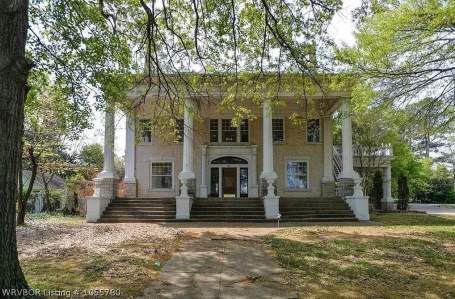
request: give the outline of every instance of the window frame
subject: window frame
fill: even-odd
[[[285,117],[272,117],[272,139],[274,144],[284,144],[286,139],[286,124]],[[274,141],[273,138],[273,121],[274,119],[278,120],[282,120],[283,126],[283,140],[281,141]]]
[[[248,141],[241,141],[241,125],[234,127],[236,130],[235,139],[237,140],[233,141],[223,141],[223,131],[222,124],[223,120],[230,120],[232,126],[232,118],[209,118],[208,121],[208,143],[211,144],[218,144],[222,145],[223,144],[227,145],[238,144],[249,144],[251,139],[251,123],[249,119],[245,119],[248,121]],[[211,128],[211,121],[216,119],[218,127],[217,132],[217,141],[211,141],[211,137],[210,135],[212,131]]]
[[[310,191],[310,166],[309,159],[302,159],[298,158],[296,159],[285,159],[284,172],[284,183],[285,191],[295,192],[304,191]],[[306,163],[307,186],[306,188],[295,188],[289,187],[288,176],[288,163],[291,162],[301,162]]]
[[[310,118],[312,119],[308,119],[306,123],[306,128],[305,132],[306,138],[306,143],[311,144],[321,144],[322,142],[322,137],[323,139],[322,132],[322,128],[321,130],[322,123],[320,118]],[[309,141],[309,136],[308,132],[309,122],[315,120],[317,120],[319,124],[319,140],[317,141]]]
[[[174,177],[174,161],[170,159],[164,159],[162,160],[150,160],[149,175],[149,190],[152,191],[165,191],[169,192],[170,191],[174,191],[175,182]],[[153,185],[153,176],[170,176],[168,175],[153,175],[153,163],[171,163],[171,187],[169,188],[155,188]]]

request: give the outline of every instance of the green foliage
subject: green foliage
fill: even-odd
[[[398,179],[398,204],[397,208],[400,210],[405,211],[408,209],[409,198],[409,194],[408,179],[406,176],[400,176]]]
[[[101,144],[95,143],[96,144],[92,144],[84,145],[79,155],[80,158],[82,163],[84,163],[89,166],[98,168],[96,169],[100,171],[103,167],[104,156],[103,153],[103,148]]]
[[[383,197],[383,182],[382,173],[379,171],[374,172],[373,183],[371,194],[370,197],[377,209],[381,209],[381,200]]]
[[[454,85],[453,76],[453,66],[455,62],[453,43],[454,43],[453,29],[455,22],[455,2],[444,0],[385,0],[369,1],[365,0],[362,7],[357,13],[358,31],[356,35],[357,43],[356,47],[340,50],[339,57],[344,61],[351,65],[354,72],[361,74],[362,80],[374,88],[377,94],[376,100],[385,101],[390,101],[398,105],[423,98],[430,94],[436,94],[438,99],[450,106],[452,99]]]

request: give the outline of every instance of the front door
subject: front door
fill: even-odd
[[[223,197],[236,197],[237,189],[237,168],[222,168],[222,191]]]

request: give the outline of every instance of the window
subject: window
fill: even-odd
[[[309,119],[307,125],[307,141],[310,142],[320,142],[320,124],[319,119]]]
[[[143,119],[141,120],[140,121],[140,126],[141,134],[143,142],[148,143],[152,142],[151,141],[151,125],[149,120]]]
[[[232,125],[232,120],[230,119],[222,119],[222,142],[236,142],[237,138],[237,128],[233,126]]]
[[[172,189],[172,162],[152,162],[151,171],[151,185],[152,189]]]
[[[210,142],[218,142],[218,119],[210,119],[210,129],[209,127],[210,133]]]
[[[248,119],[243,119],[240,126],[240,142],[248,142],[249,140],[249,126]]]
[[[291,160],[286,162],[286,168],[287,178],[286,187],[289,189],[293,189],[297,190],[302,189],[308,189],[308,162],[304,161]]]
[[[272,119],[272,129],[273,141],[276,142],[283,142],[284,140],[284,119]]]
[[[184,120],[182,119],[177,119],[176,121],[177,139],[176,137],[177,142],[183,142],[184,134]]]

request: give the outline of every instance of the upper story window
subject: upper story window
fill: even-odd
[[[320,123],[319,119],[309,119],[307,125],[307,141],[310,142],[320,142]]]
[[[209,139],[211,143],[224,142],[230,143],[239,142],[244,143],[249,141],[249,123],[248,119],[242,120],[239,126],[235,127],[231,119],[210,119],[209,124]]]
[[[176,138],[177,142],[183,142],[184,134],[184,120],[182,119],[177,119],[176,122],[176,126],[177,134]]]
[[[230,119],[222,119],[222,142],[236,142],[237,136],[237,128],[232,125],[232,120]]]
[[[140,124],[139,128],[141,131],[142,141],[145,143],[150,143],[151,141],[151,133],[150,120],[145,119],[141,119],[143,120],[140,120]]]
[[[249,124],[248,119],[243,119],[240,126],[240,142],[248,142],[249,140]]]
[[[210,119],[210,129],[209,127],[210,135],[210,142],[217,142],[219,141],[218,136],[218,130],[219,128],[218,123],[218,119]]]
[[[283,142],[284,140],[284,119],[280,119],[282,118],[278,119],[272,119],[272,131],[273,141],[276,142]]]

